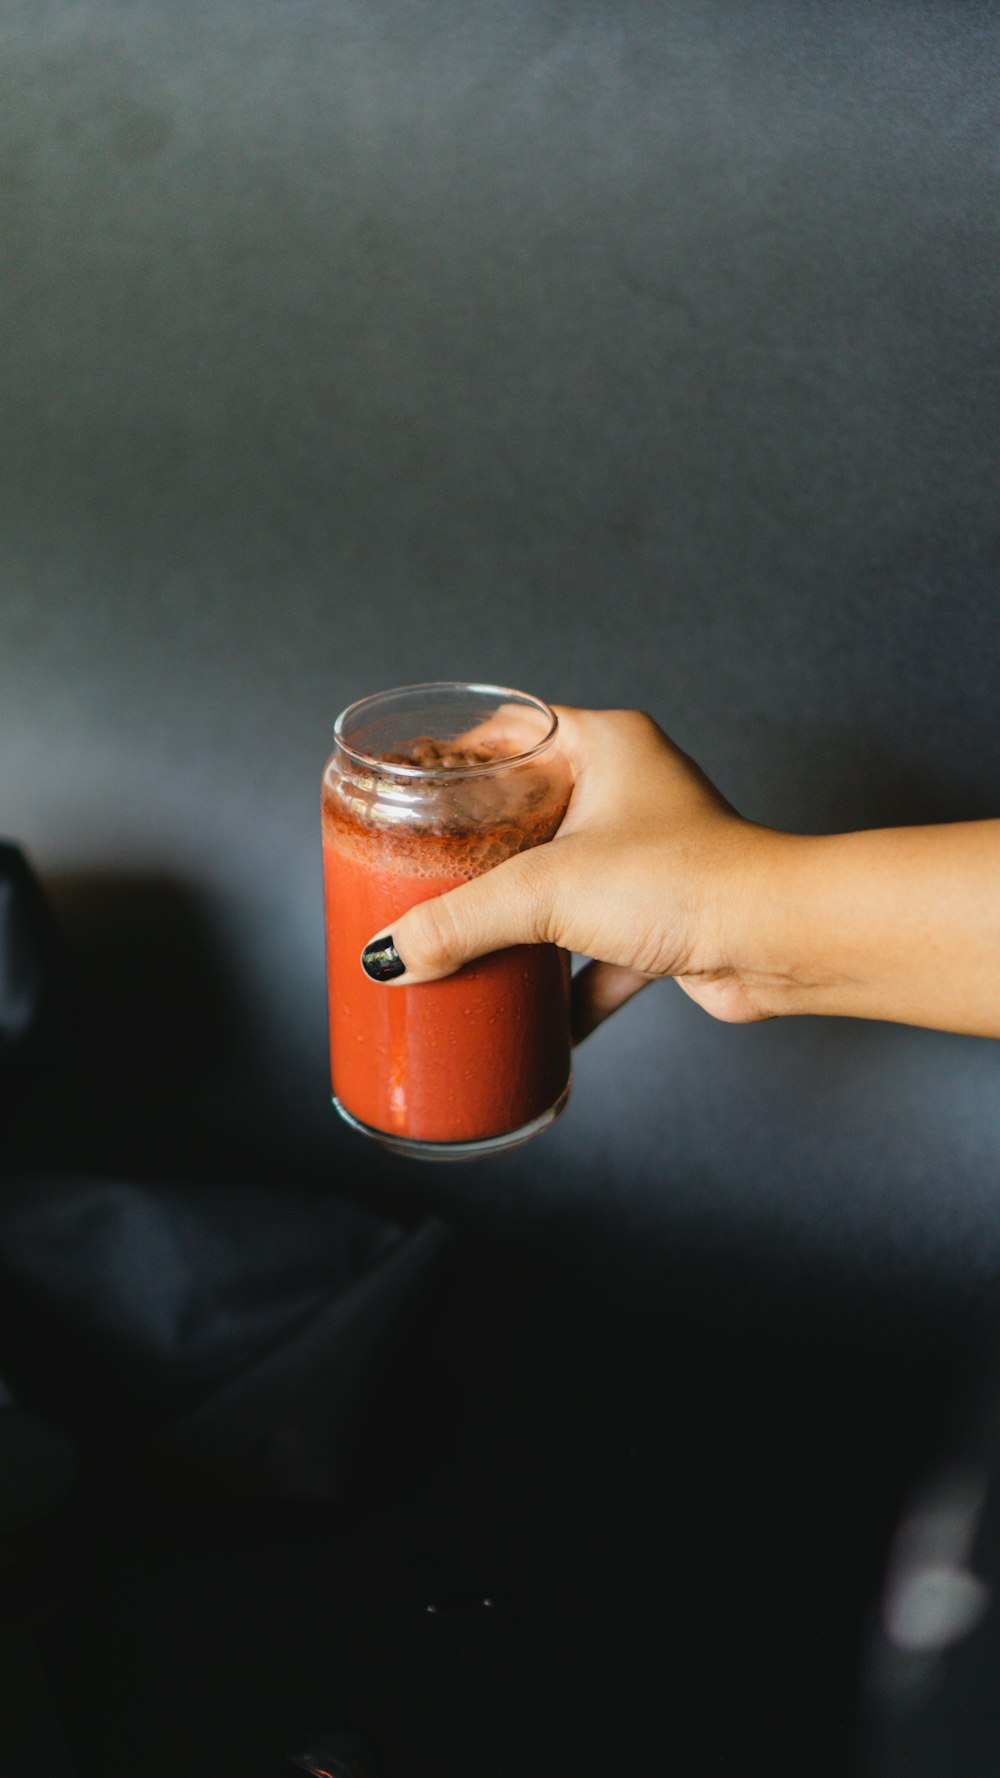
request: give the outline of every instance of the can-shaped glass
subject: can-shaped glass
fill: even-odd
[[[568,806],[573,775],[560,743],[556,714],[536,697],[496,686],[442,681],[380,693],[353,704],[336,720],[334,748],[323,774],[322,810],[331,1072],[334,1105],[349,1124],[395,1150],[417,1158],[461,1159],[511,1148],[545,1129],[562,1112],[570,1091],[569,954],[550,944],[522,944],[491,953],[436,983],[379,985],[366,976],[360,960],[363,947],[418,902],[435,897],[554,837]]]

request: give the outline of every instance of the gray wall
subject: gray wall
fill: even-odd
[[[567,702],[648,707],[749,816],[808,829],[997,813],[1000,794],[998,527],[1000,189],[997,9],[919,0],[846,3],[409,0],[26,0],[3,9],[0,166],[3,586],[0,598],[0,829],[24,842],[74,932],[97,995],[130,990],[137,1046],[159,996],[192,1006],[206,1038],[161,1046],[150,1081],[136,1064],[117,1108],[157,1141],[190,1129],[199,1166],[229,1138],[277,1137],[340,1181],[360,1162],[327,1105],[316,795],[336,711],[363,692],[430,677],[494,678]],[[599,1213],[615,1229],[746,1239],[805,1264],[844,1260],[901,1279],[937,1268],[988,1287],[1000,1271],[1000,1048],[968,1039],[842,1022],[718,1028],[668,984],[651,991],[580,1053],[576,1102],[558,1130],[518,1156],[442,1177],[397,1164],[405,1189],[469,1200],[496,1188],[515,1209]]]

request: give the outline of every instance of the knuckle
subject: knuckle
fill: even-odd
[[[595,741],[599,736],[605,740],[614,739],[618,744],[637,745],[663,733],[661,727],[649,712],[635,708],[618,708],[593,713],[600,725],[600,730],[595,729]]]
[[[409,965],[434,972],[448,969],[460,953],[457,924],[446,895],[423,902],[411,909],[407,917],[405,940]]]
[[[638,735],[649,736],[661,733],[659,725],[648,712],[638,709],[631,709],[617,713],[623,727],[628,727]]]
[[[516,875],[519,918],[516,923],[528,936],[530,942],[550,942],[552,938],[553,914],[553,899],[551,874],[545,854],[546,848],[541,847],[519,854]]]

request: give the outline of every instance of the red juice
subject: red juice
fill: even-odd
[[[552,837],[565,811],[569,790],[568,770],[551,761],[518,767],[501,786],[437,777],[429,803],[401,822],[373,795],[345,794],[343,779],[328,768],[323,787],[323,844],[332,1086],[337,1107],[372,1133],[403,1144],[478,1144],[526,1130],[563,1102],[570,1078],[569,956],[553,945],[521,945],[488,955],[442,981],[411,986],[378,984],[367,977],[359,961],[364,945],[419,901],[443,894],[518,852]]]

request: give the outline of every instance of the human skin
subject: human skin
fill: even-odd
[[[671,977],[714,1018],[735,1024],[804,1013],[868,1018],[1000,1038],[1000,819],[811,836],[783,833],[741,818],[699,769],[648,716],[636,711],[590,711],[557,706],[560,740],[573,768],[575,790],[556,838],[439,897],[424,901],[391,922],[392,939],[406,970],[384,992],[444,978],[472,959],[513,944],[548,942],[593,959],[574,979],[574,1037],[578,1042],[650,981]]]

